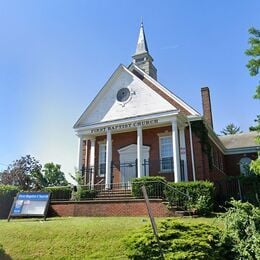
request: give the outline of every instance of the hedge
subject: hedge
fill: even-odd
[[[76,200],[82,200],[91,199],[95,198],[98,192],[99,191],[89,189],[88,187],[80,186],[79,186],[75,195]]]
[[[132,179],[132,195],[138,198],[143,198],[143,194],[141,188],[144,185],[146,188],[146,190],[149,198],[150,197],[163,198],[164,196],[164,188],[166,181],[164,177],[158,176],[148,176],[146,177],[136,178]]]
[[[218,259],[234,259],[231,250],[231,239],[229,238],[222,239],[222,233],[220,229],[214,226],[201,223],[192,224],[190,223],[185,223],[172,219],[167,219],[162,221],[158,226],[158,232],[164,259],[209,259],[213,260]],[[136,230],[129,236],[125,240],[127,250],[127,254],[130,259],[140,260],[153,259],[162,259],[157,242],[154,236],[150,225],[147,225],[140,230]]]
[[[72,195],[72,188],[69,186],[57,186],[53,187],[47,187],[42,190],[46,192],[51,192],[51,199],[54,200],[70,200]]]
[[[13,199],[19,191],[19,189],[17,186],[9,185],[0,185],[0,218],[7,218],[12,205]]]
[[[183,205],[184,205],[188,208],[195,210],[199,215],[205,215],[211,212],[213,208],[214,196],[214,184],[210,182],[206,181],[197,181],[193,182],[189,182],[169,183],[169,187],[166,187],[165,192],[166,198],[170,204],[170,205],[174,205],[176,201],[182,200]],[[189,199],[181,194],[175,191],[176,189],[188,195],[189,195]],[[171,190],[171,187],[176,188]]]

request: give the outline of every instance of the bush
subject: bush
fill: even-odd
[[[144,185],[146,188],[147,193],[148,197],[155,197],[160,198],[164,197],[164,187],[166,182],[164,177],[156,176],[150,176],[148,177],[134,178],[132,181],[132,195],[138,198],[143,198],[143,194],[141,188]]]
[[[193,209],[200,215],[206,215],[210,213],[213,208],[214,194],[214,187],[213,183],[206,181],[196,181],[194,182],[187,182],[171,183],[166,187],[165,191],[166,199],[169,201],[170,205],[181,204],[188,208]],[[189,195],[190,199],[186,196],[182,195],[185,194]],[[181,192],[181,193],[175,191],[177,190]],[[174,189],[170,188],[173,187]]]
[[[0,185],[0,218],[7,218],[11,208],[13,201],[14,198],[19,191],[19,189],[17,186],[9,185]]]
[[[171,219],[166,219],[161,222],[158,227],[158,233],[162,249],[165,259],[232,259],[233,256],[229,253],[228,247],[230,243],[229,237],[222,241],[221,236],[221,231],[216,227],[204,224],[191,224],[185,223]],[[140,260],[149,259],[161,259],[159,248],[155,238],[154,237],[151,226],[147,225],[141,230],[136,232],[128,237],[125,241],[127,249],[127,254],[130,259],[136,259]]]
[[[72,190],[70,186],[57,186],[55,187],[45,187],[43,191],[47,192],[51,192],[51,199],[54,200],[71,200]]]
[[[95,190],[91,190],[87,187],[79,186],[75,195],[76,200],[92,199],[95,198],[98,192]]]
[[[231,238],[233,241],[232,247],[232,251],[236,253],[235,259],[260,259],[260,209],[255,207],[251,204],[247,202],[243,203],[240,201],[233,200],[230,202],[231,206],[223,216],[224,222],[224,229],[223,236],[226,238]]]

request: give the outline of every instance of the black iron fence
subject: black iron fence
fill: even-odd
[[[158,172],[162,174],[165,173],[170,174],[170,179],[174,180],[174,166],[172,157],[167,157],[169,158],[164,158],[160,160],[143,160],[142,166],[143,168],[143,176],[149,176],[154,174],[158,175]],[[117,169],[120,173],[120,181],[125,183],[131,181],[131,179],[138,177],[138,171],[137,167],[139,162],[136,160],[135,161],[123,162],[119,162],[111,161],[111,182],[114,183],[114,170]],[[93,167],[86,168],[83,164],[82,169],[82,175],[84,178],[84,183],[87,184],[93,183],[92,179],[98,180],[105,177],[106,166],[105,162]],[[183,181],[185,180],[184,167],[184,161],[180,159],[181,180]]]
[[[149,199],[160,199],[168,201],[170,206],[175,206],[179,208],[186,209],[188,204],[189,199],[189,195],[184,193],[162,181],[149,181],[141,182],[137,181],[135,182],[110,183],[108,184],[104,183],[104,182],[96,184],[92,186],[87,185],[64,187],[65,191],[64,193],[61,189],[53,190],[51,197],[52,201],[68,201],[97,200],[102,200],[112,199],[116,200],[120,199],[125,199],[129,200],[136,199],[142,199],[144,198],[141,187],[144,185],[146,189]],[[70,192],[67,190],[70,189]]]
[[[232,198],[237,199],[235,200],[247,201],[254,204],[259,206],[260,204],[260,177],[255,175],[251,175],[253,176],[243,176],[224,179],[220,181],[216,181],[214,184],[216,189],[216,199],[219,204],[222,204],[226,202],[224,201],[228,201]]]

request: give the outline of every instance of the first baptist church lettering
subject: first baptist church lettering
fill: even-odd
[[[213,130],[213,124],[209,89],[206,87],[201,89],[203,111],[202,115],[181,99],[170,91],[157,81],[157,70],[153,64],[153,59],[149,52],[143,25],[141,24],[137,45],[131,64],[127,67],[123,65],[119,66],[81,116],[74,126],[75,131],[79,138],[78,165],[83,174],[85,184],[89,184],[93,187],[97,183],[104,183],[107,188],[112,188],[111,183],[122,183],[129,182],[133,177],[152,176],[164,176],[167,180],[177,182],[181,181],[204,180],[216,181],[229,175],[239,175],[241,170],[239,163],[243,160],[248,162],[256,157],[257,145],[253,142],[255,133],[247,133],[229,137],[218,137]],[[203,133],[206,137],[200,138]]]

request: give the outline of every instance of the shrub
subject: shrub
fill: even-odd
[[[54,200],[71,200],[72,190],[70,186],[57,186],[55,187],[45,187],[43,191],[47,192],[51,192],[51,199]]]
[[[14,197],[19,191],[19,188],[17,186],[9,185],[1,185],[0,183],[0,197],[7,196],[7,195],[10,196]]]
[[[17,186],[9,185],[0,185],[0,218],[7,218],[11,208],[13,201],[13,199],[19,191],[19,189]]]
[[[171,219],[166,219],[161,222],[158,227],[158,232],[161,246],[165,259],[232,259],[233,256],[230,253],[228,249],[230,242],[229,237],[222,241],[221,236],[221,231],[216,227],[204,224],[191,224],[185,223]],[[155,238],[154,237],[151,226],[147,225],[141,230],[134,233],[128,237],[125,241],[127,249],[127,254],[130,259],[136,259],[140,260],[145,259],[161,259],[159,248]]]
[[[170,205],[174,205],[177,203],[184,205],[187,208],[191,208],[195,210],[198,214],[202,215],[206,215],[210,213],[213,208],[214,194],[214,187],[213,183],[206,181],[196,181],[194,182],[185,182],[173,183],[169,183],[165,190],[166,199],[169,201]],[[186,196],[182,195],[185,194],[189,195],[190,199]],[[176,190],[180,191],[181,193],[176,192]]]
[[[98,192],[96,190],[92,190],[87,187],[82,186],[78,186],[77,192],[76,192],[75,196],[76,200],[92,199],[95,198]]]
[[[260,259],[260,209],[255,207],[251,204],[247,202],[243,203],[240,201],[233,200],[230,202],[231,206],[223,216],[224,222],[224,228],[223,237],[231,238],[233,241],[232,247],[232,251],[236,253],[236,257],[233,259]]]
[[[143,198],[143,194],[141,188],[144,185],[146,188],[147,193],[148,197],[164,197],[164,187],[166,182],[164,177],[158,176],[151,176],[147,177],[135,178],[132,180],[132,192],[133,196],[140,198]]]

